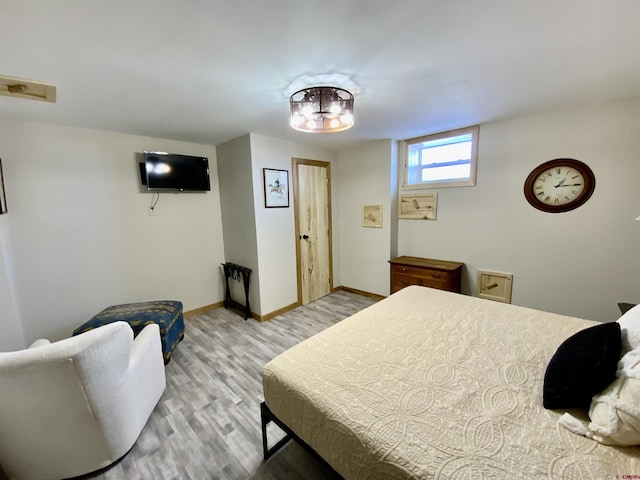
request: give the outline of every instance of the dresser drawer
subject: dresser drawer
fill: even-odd
[[[413,276],[428,279],[439,279],[447,277],[447,272],[443,272],[436,270],[409,266],[399,265],[394,265],[392,268],[394,274],[399,274]]]
[[[410,285],[417,285],[441,289],[447,289],[447,279],[440,277],[424,277],[412,276],[401,274],[394,274],[392,283],[396,291]]]

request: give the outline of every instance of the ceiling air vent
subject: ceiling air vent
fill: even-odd
[[[10,96],[56,103],[56,89],[55,85],[48,83],[20,78],[0,75],[0,95]]]

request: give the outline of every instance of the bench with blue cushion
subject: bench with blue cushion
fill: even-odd
[[[179,301],[169,300],[160,300],[117,305],[108,307],[73,331],[74,336],[112,322],[125,321],[131,326],[135,337],[147,324],[159,324],[163,356],[165,364],[169,362],[172,353],[176,345],[184,336],[183,304]]]

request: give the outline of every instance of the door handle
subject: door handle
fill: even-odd
[[[303,235],[298,238],[302,239],[307,240],[309,239],[309,236],[307,235]]]

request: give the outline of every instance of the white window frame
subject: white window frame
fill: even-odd
[[[404,162],[403,190],[428,189],[434,188],[476,186],[477,166],[477,150],[479,134],[479,125],[423,136],[402,141]],[[441,180],[421,181],[414,183],[409,183],[410,172],[409,161],[409,146],[414,144],[454,137],[467,134],[472,134],[472,146],[470,162],[470,174],[468,178],[451,180]],[[415,166],[416,170],[420,171],[421,167]],[[413,175],[419,177],[419,175]]]

